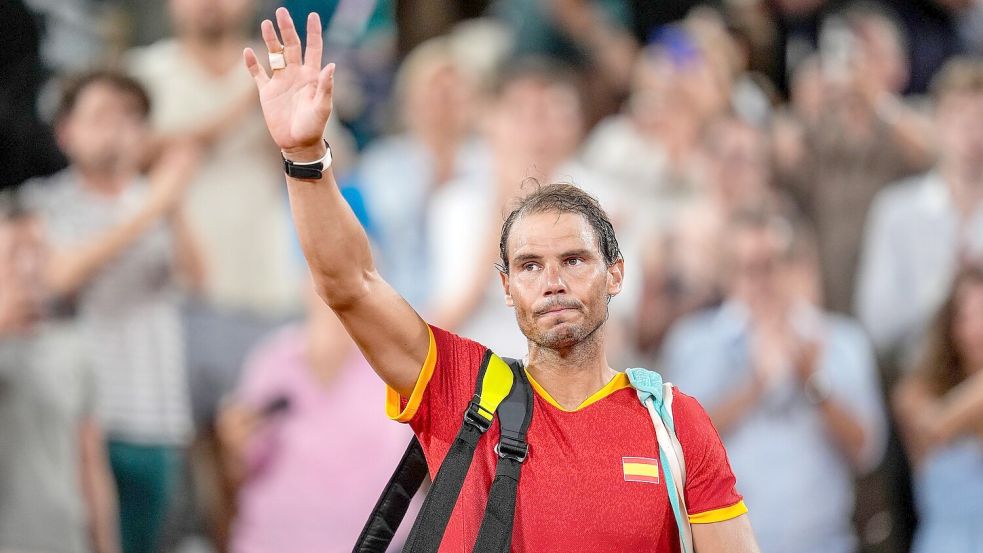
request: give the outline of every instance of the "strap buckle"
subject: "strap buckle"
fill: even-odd
[[[482,433],[486,432],[491,426],[495,414],[480,406],[480,397],[476,394],[470,403],[464,415],[464,422],[476,428]],[[486,413],[490,416],[488,418],[484,417],[481,413]]]
[[[495,453],[501,458],[506,458],[514,460],[520,463],[524,462],[528,455],[529,447],[528,443],[523,440],[512,438],[508,436],[502,435],[500,440],[494,449]]]

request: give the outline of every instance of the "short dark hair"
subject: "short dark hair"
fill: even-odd
[[[842,18],[854,34],[859,33],[866,23],[874,21],[887,25],[894,38],[899,49],[905,57],[910,57],[909,53],[910,41],[906,27],[896,10],[882,3],[871,0],[856,0],[833,14]]]
[[[536,183],[537,189],[530,194],[520,199],[506,218],[502,228],[500,242],[500,253],[501,261],[498,267],[502,273],[509,274],[509,263],[507,247],[511,229],[518,218],[527,214],[554,212],[559,214],[566,213],[581,214],[593,229],[602,255],[608,266],[623,258],[621,253],[612,223],[603,209],[595,198],[575,185],[568,183],[554,183],[541,186]]]
[[[530,81],[547,86],[557,85],[571,90],[576,93],[579,103],[584,106],[583,89],[581,80],[575,69],[570,65],[548,58],[536,56],[528,56],[515,60],[506,60],[498,68],[494,77],[494,81],[490,91],[493,98],[499,98],[515,83]]]
[[[145,119],[150,115],[151,103],[149,95],[143,86],[136,80],[122,73],[116,71],[103,69],[83,73],[67,79],[64,86],[60,102],[54,118],[59,122],[69,115],[74,109],[82,93],[90,86],[97,84],[105,84],[135,100],[141,117]]]
[[[969,57],[956,57],[947,62],[931,81],[930,91],[936,102],[950,94],[978,94],[983,92],[983,62],[977,59]]]

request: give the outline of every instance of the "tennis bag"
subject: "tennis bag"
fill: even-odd
[[[510,553],[516,497],[522,465],[528,455],[527,433],[533,410],[533,392],[520,360],[499,357],[487,349],[479,367],[474,396],[464,413],[462,425],[435,477],[403,549],[403,553],[437,553],[450,517],[458,498],[481,436],[491,427],[495,416],[499,417],[500,435],[495,450],[498,456],[496,470],[473,553]],[[685,469],[671,417],[671,384],[663,384],[658,373],[641,369],[629,369],[628,376],[653,419],[660,448],[660,457],[667,485],[680,536],[683,553],[692,553],[692,539],[683,496]],[[429,472],[419,439],[413,437],[356,542],[352,553],[385,553],[409,507],[411,501]]]

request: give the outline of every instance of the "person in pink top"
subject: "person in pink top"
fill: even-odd
[[[238,484],[236,517],[231,529],[230,548],[231,553],[318,553],[349,552],[411,436],[404,426],[392,423],[379,408],[385,397],[385,389],[330,309],[311,293],[306,323],[286,326],[259,344],[248,357],[239,386],[219,416],[218,429],[228,472]]]

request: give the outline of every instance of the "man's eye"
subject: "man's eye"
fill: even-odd
[[[566,260],[567,264],[572,266],[576,266],[581,264],[583,263],[583,259],[582,258],[578,258],[574,257],[576,258],[570,258]]]
[[[538,264],[533,262],[529,262],[522,265],[523,270],[528,271],[532,271],[538,269]]]

